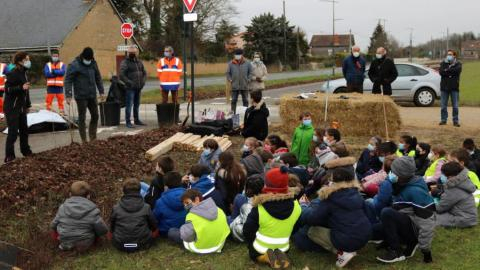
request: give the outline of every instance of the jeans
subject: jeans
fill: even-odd
[[[236,109],[239,93],[242,97],[242,99],[243,105],[244,107],[248,107],[249,103],[248,102],[248,90],[232,90],[232,91],[231,110],[235,113],[236,113]]]
[[[5,115],[8,128],[8,133],[6,141],[5,152],[5,158],[14,158],[15,154],[14,145],[18,137],[20,137],[20,145],[21,151],[24,156],[32,153],[28,141],[28,134],[27,115],[26,113],[10,112]]]
[[[89,126],[89,137],[91,142],[96,139],[97,128],[99,116],[98,111],[98,107],[96,98],[92,98],[90,99],[77,99],[76,101],[78,109],[79,118],[78,121],[79,121],[78,126],[80,135],[83,143],[87,141],[86,134],[86,123],[85,125],[86,117],[86,112],[88,107],[91,118]]]
[[[412,245],[418,242],[416,234],[414,230],[414,225],[408,215],[399,212],[389,207],[383,209],[380,216],[381,226],[381,230],[383,233],[383,238],[388,246],[390,248],[396,251],[401,251],[401,244]],[[379,237],[377,234],[375,238]]]
[[[459,102],[459,91],[441,91],[441,121],[443,122],[447,122],[448,118],[448,104],[449,98],[450,98],[452,102],[453,112],[452,111],[453,117],[453,122],[455,123],[459,123],[459,108],[458,110]]]
[[[133,109],[134,121],[135,123],[139,121],[139,114],[140,94],[140,90],[130,89],[126,91],[126,98],[125,115],[126,123],[131,123],[130,119],[132,107],[133,105]]]

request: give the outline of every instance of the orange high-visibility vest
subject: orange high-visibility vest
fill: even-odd
[[[157,74],[160,81],[160,84],[164,90],[178,90],[180,85],[180,81],[183,70],[183,64],[180,59],[176,57],[172,57],[171,59],[165,58],[160,59],[157,65]]]
[[[47,86],[63,87],[64,85],[64,77],[62,76],[56,76],[58,77],[51,78],[47,78]],[[52,70],[61,70],[64,64],[63,62],[57,62],[56,64],[54,63],[48,62],[47,65],[51,74]]]
[[[5,87],[6,78],[5,74],[4,74],[7,67],[7,65],[3,63],[0,63],[0,91],[4,91]]]

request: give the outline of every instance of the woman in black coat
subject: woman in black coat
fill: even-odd
[[[4,110],[7,122],[8,132],[5,149],[5,163],[11,162],[16,158],[14,148],[15,140],[16,142],[18,135],[20,138],[20,147],[21,151],[24,156],[30,156],[32,153],[28,141],[28,135],[27,114],[31,105],[29,93],[30,84],[27,75],[27,71],[31,66],[31,62],[28,54],[24,52],[17,52],[14,57],[14,62],[15,66],[13,70],[9,72],[6,76]]]
[[[262,99],[262,93],[260,90],[256,90],[249,93],[252,101],[252,105],[246,110],[244,118],[244,125],[243,129],[242,134],[244,138],[253,137],[260,141],[264,141],[268,135],[268,123],[269,111],[265,103]]]

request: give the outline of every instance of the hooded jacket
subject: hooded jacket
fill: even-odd
[[[240,160],[241,164],[243,164],[247,172],[247,177],[257,174],[263,175],[265,170],[264,166],[263,161],[260,155],[254,151],[253,153]]]
[[[252,203],[252,208],[243,227],[243,232],[244,238],[246,243],[252,244],[255,240],[257,232],[259,228],[259,218],[258,205],[262,205],[269,214],[273,217],[280,220],[284,220],[290,217],[293,212],[294,208],[294,199],[296,190],[292,189],[289,189],[289,192],[285,194],[275,194],[271,193],[261,194],[254,197]],[[292,231],[292,236],[298,229],[299,223],[297,222]]]
[[[314,132],[314,127],[311,125],[304,125],[302,124],[296,128],[293,135],[292,140],[291,152],[296,156],[298,160],[301,165],[307,166],[310,160],[311,147],[311,143],[313,138]]]
[[[381,170],[383,165],[382,163],[376,155],[372,156],[370,150],[368,149],[364,149],[364,150],[360,156],[356,166],[356,171],[358,179],[362,179],[366,176],[369,171],[377,172]]]
[[[264,101],[262,100],[257,104],[248,108],[245,113],[244,120],[244,128],[242,134],[244,138],[253,137],[261,141],[264,141],[268,135],[268,123],[269,111]]]
[[[261,61],[257,62],[253,61],[251,63],[252,69],[250,79],[249,90],[253,91],[256,90],[264,90],[265,88],[265,81],[267,77],[268,73],[265,64]],[[257,82],[257,78],[261,78],[261,82]]]
[[[209,198],[212,198],[217,206],[225,212],[226,212],[226,207],[223,198],[222,194],[216,189],[215,182],[215,178],[212,176],[208,174],[201,176],[199,180],[195,183],[191,183],[190,187],[191,189],[195,189],[201,192],[203,196],[203,200],[205,200]]]
[[[126,193],[114,207],[110,220],[111,226],[111,231],[113,234],[113,242],[121,247],[125,244],[137,244],[139,248],[144,247],[152,238],[151,234],[156,228],[156,220],[149,205],[144,202],[143,199],[139,193]]]
[[[159,199],[164,191],[165,187],[163,179],[163,176],[157,174],[153,179],[150,185],[144,198],[144,201],[148,204],[149,204],[152,210],[155,208],[156,201]]]
[[[444,192],[441,196],[440,201],[436,206],[437,213],[437,225],[449,227],[461,227],[459,228],[475,226],[478,221],[478,213],[476,208],[473,194],[476,190],[476,188],[470,180],[468,176],[468,169],[464,169],[461,173],[454,177],[448,179],[447,184],[446,182]]]
[[[303,209],[301,219],[302,223],[311,226],[322,226],[330,229],[330,235],[332,243],[336,249],[343,251],[350,252],[357,251],[366,245],[370,238],[372,233],[372,229],[368,217],[367,219],[365,202],[359,192],[360,186],[357,181],[352,181],[348,182],[337,182],[330,185],[319,190],[319,199],[313,200],[310,207]]]
[[[77,196],[72,196],[65,201],[59,208],[55,217],[51,224],[51,229],[58,231],[61,248],[67,250],[75,247],[76,243],[81,242],[89,241],[93,244],[95,238],[105,235],[108,231],[108,229],[100,214],[100,211],[97,206],[93,202],[86,198]]]
[[[223,152],[222,151],[220,147],[218,149],[211,153],[207,155],[201,154],[200,159],[198,163],[205,166],[209,167],[210,171],[213,172],[214,172],[219,159],[219,155]]]
[[[72,97],[72,91],[74,91],[74,99],[95,99],[97,96],[96,91],[97,87],[100,94],[104,94],[104,89],[102,79],[96,61],[93,59],[90,65],[85,65],[83,62],[81,57],[79,55],[73,62],[69,64],[65,78],[64,85],[65,83],[65,91],[67,99]]]
[[[167,189],[157,201],[153,212],[158,224],[158,229],[161,235],[166,235],[169,229],[174,228],[179,228],[185,222],[185,218],[187,213],[185,209],[181,200],[181,197],[186,190],[184,187],[178,187],[180,188]]]

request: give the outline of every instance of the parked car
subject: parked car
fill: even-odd
[[[441,78],[438,71],[421,65],[410,63],[400,63],[396,65],[398,72],[398,78],[392,85],[392,97],[395,101],[408,102],[414,102],[416,106],[425,107],[432,106],[436,99],[440,98],[440,84]],[[344,93],[347,91],[345,79],[337,79],[323,84],[321,88],[321,92],[338,93]],[[368,69],[365,74],[364,89],[364,93],[371,93],[373,86],[373,84],[368,77]]]

